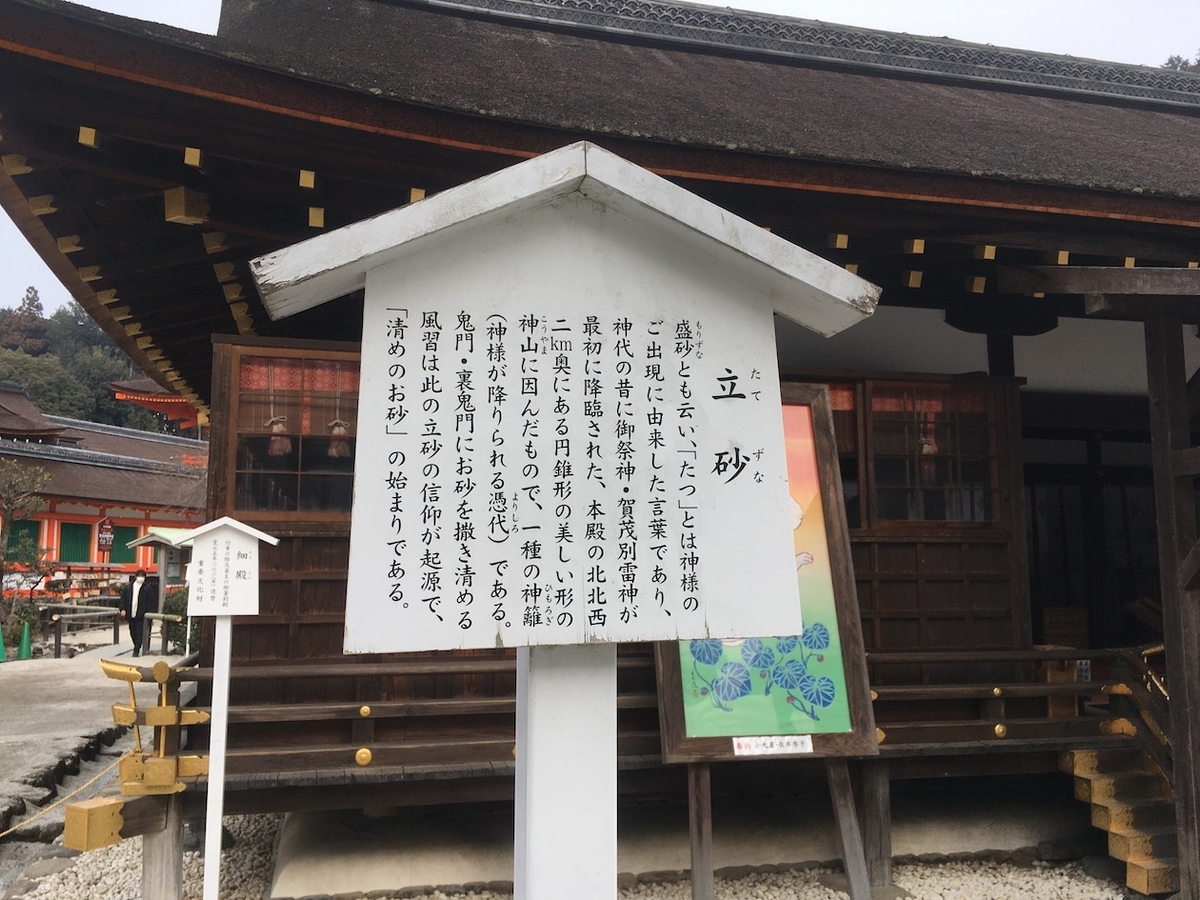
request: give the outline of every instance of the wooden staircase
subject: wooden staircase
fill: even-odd
[[[1127,748],[1063,751],[1059,758],[1059,769],[1075,776],[1075,798],[1091,804],[1091,823],[1108,833],[1108,855],[1126,863],[1126,885],[1143,894],[1164,894],[1178,890],[1178,858],[1174,800],[1170,784],[1152,760],[1133,745]]]

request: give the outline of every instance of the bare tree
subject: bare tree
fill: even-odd
[[[0,585],[4,585],[4,578],[13,562],[28,563],[27,557],[36,562],[40,553],[35,543],[27,538],[13,542],[14,546],[10,548],[10,539],[14,523],[29,519],[46,507],[46,502],[38,495],[50,482],[52,474],[42,467],[26,465],[9,458],[0,458]],[[3,598],[0,590],[0,623],[6,620],[12,611],[15,600],[11,603]]]
[[[1163,65],[1164,68],[1180,71],[1191,72],[1200,72],[1200,52],[1194,61],[1190,60],[1186,57],[1175,55],[1170,56]]]

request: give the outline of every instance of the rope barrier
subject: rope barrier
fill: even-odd
[[[87,789],[97,781],[117,767],[124,755],[88,781],[74,790],[38,812],[6,830],[0,833],[0,840],[41,818]]]

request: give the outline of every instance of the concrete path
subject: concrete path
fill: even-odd
[[[0,664],[0,832],[6,829],[15,816],[23,815],[27,806],[42,806],[55,795],[55,787],[67,774],[78,770],[80,760],[93,758],[103,746],[111,745],[123,731],[112,723],[111,705],[128,702],[127,684],[105,677],[99,665],[100,658],[132,662],[132,646],[125,632],[120,644],[111,645],[111,629],[71,640],[101,645],[69,659],[42,658],[20,661],[11,659]],[[154,705],[157,701],[157,685],[145,684],[136,686],[139,704]],[[137,661],[151,664],[159,657],[149,656]]]
[[[293,898],[429,886],[505,887],[513,878],[513,826],[511,806],[403,810],[384,818],[370,818],[357,811],[289,814],[279,837],[270,898]],[[1073,799],[1070,778],[1051,775],[996,781],[965,779],[896,783],[893,788],[893,855],[922,858],[982,854],[993,859],[1072,859],[1104,851],[1104,835],[1090,826],[1088,807]],[[828,862],[838,865],[840,850],[828,796],[817,795],[714,799],[714,866],[725,877],[739,877],[749,871]],[[687,807],[681,799],[624,801],[619,808],[618,868],[627,878],[672,877],[690,868]]]

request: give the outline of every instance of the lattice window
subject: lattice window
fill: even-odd
[[[357,423],[359,368],[357,360],[278,355],[245,355],[240,358],[237,374],[236,449],[233,484],[233,508],[241,512],[318,512],[349,513],[352,496],[352,479]]]

